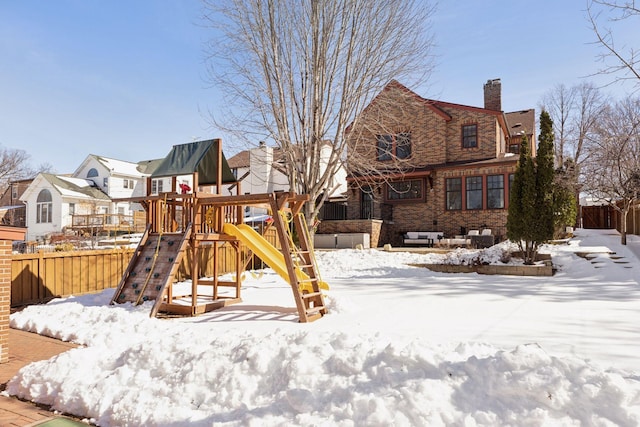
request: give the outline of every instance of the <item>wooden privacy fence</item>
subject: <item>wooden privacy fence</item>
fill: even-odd
[[[97,292],[105,289],[117,287],[125,271],[134,252],[132,248],[44,253],[12,255],[11,270],[11,306],[16,307],[21,305],[43,303],[53,298]],[[230,244],[218,245],[220,265],[218,266],[220,274],[235,272],[235,251]],[[209,248],[205,247],[199,253],[202,276],[213,276],[212,253],[213,247]],[[187,253],[178,272],[176,280],[181,281],[190,276],[191,253]],[[275,229],[270,229],[264,237],[272,244],[277,244]],[[260,260],[254,259],[247,268],[261,268]],[[245,248],[241,254],[244,258],[249,253]]]
[[[627,218],[627,234],[633,234],[640,235],[640,202],[636,202],[631,208],[628,213]],[[621,227],[617,227],[619,232]]]
[[[100,291],[117,285],[125,270],[133,253],[134,249],[112,249],[108,250],[77,251],[12,255],[11,270],[12,277],[11,292],[11,306],[17,306],[44,302],[56,297],[75,295]]]

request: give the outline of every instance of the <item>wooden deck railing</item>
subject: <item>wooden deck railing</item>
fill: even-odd
[[[113,214],[83,214],[85,215],[76,214],[72,215],[72,221],[70,227],[75,230],[81,230],[94,233],[98,231],[112,231],[136,233],[144,232],[146,225],[146,213],[142,211],[140,212],[134,212],[133,215]]]

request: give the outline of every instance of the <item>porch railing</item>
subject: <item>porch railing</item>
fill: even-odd
[[[146,217],[145,212],[136,212],[132,215],[114,214],[108,214],[104,213],[98,214],[76,214],[72,215],[72,219],[70,227],[75,230],[81,230],[93,232],[105,230],[116,231],[143,232],[146,226]]]

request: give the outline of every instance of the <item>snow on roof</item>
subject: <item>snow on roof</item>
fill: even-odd
[[[140,177],[144,176],[138,168],[138,163],[136,163],[114,159],[96,155],[95,158],[108,169],[114,173],[124,175]]]
[[[97,188],[93,182],[89,180],[79,178],[75,178],[67,176],[47,174],[42,174],[45,179],[52,184],[61,195],[64,196],[80,198],[88,198],[110,200],[106,194]]]

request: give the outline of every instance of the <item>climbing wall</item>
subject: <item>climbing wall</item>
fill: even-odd
[[[153,233],[145,234],[128,267],[112,300],[112,304],[129,302],[136,305],[149,301],[156,301],[151,316],[155,315],[164,295],[166,288],[173,283],[174,278],[186,249],[189,230],[184,233],[165,233],[161,234]]]

